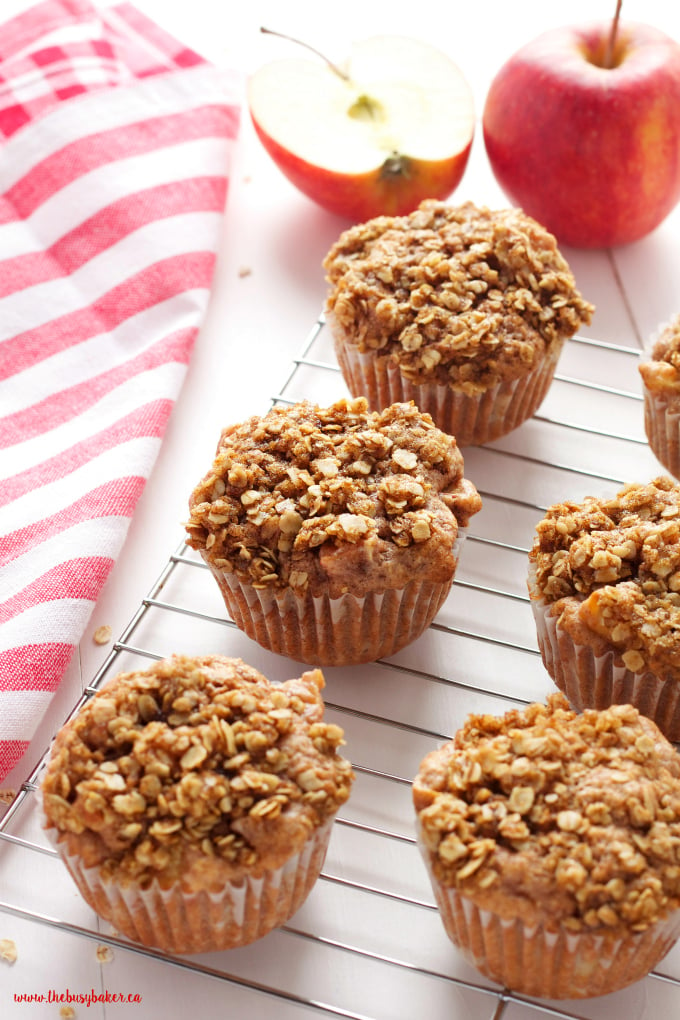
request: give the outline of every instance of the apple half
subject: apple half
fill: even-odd
[[[447,199],[459,183],[467,166],[475,125],[474,101],[470,87],[456,64],[445,54],[424,42],[401,36],[377,36],[355,44],[342,72],[323,59],[293,58],[269,62],[252,75],[248,84],[248,106],[257,135],[274,162],[297,188],[325,209],[356,223],[380,215],[401,215],[412,211],[425,198]]]

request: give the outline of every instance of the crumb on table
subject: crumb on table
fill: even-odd
[[[2,938],[0,941],[0,959],[10,964],[16,962],[18,955],[16,944],[11,938]]]
[[[94,631],[93,638],[94,642],[99,645],[104,645],[110,642],[112,635],[112,629],[110,625],[101,625]]]

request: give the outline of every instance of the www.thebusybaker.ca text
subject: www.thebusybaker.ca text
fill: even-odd
[[[47,1003],[76,1004],[89,1006],[98,1003],[141,1003],[142,999],[141,994],[105,991],[97,992],[93,989],[87,992],[73,992],[68,989],[62,992],[51,989],[45,993],[14,993],[14,1001],[18,1003]]]

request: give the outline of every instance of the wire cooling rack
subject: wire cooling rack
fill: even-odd
[[[228,985],[229,1016],[270,1017],[332,1016],[363,1020],[410,1020],[427,1014],[429,1020],[525,1020],[533,1016],[600,1020],[677,1014],[680,1009],[680,953],[671,952],[653,975],[617,996],[566,1003],[528,999],[492,984],[466,964],[444,934],[414,838],[410,786],[423,756],[453,733],[471,711],[499,712],[546,696],[553,688],[540,660],[526,588],[526,559],[535,524],[551,502],[615,493],[623,482],[650,479],[661,471],[645,440],[636,350],[577,337],[567,344],[549,394],[537,415],[505,439],[465,450],[465,473],[478,487],[485,506],[472,521],[450,597],[425,635],[392,658],[351,669],[325,669],[327,717],[343,726],[357,778],[351,799],[337,818],[324,870],[306,904],[287,925],[250,947],[202,957],[173,957],[129,943],[74,903],[68,877],[39,827],[38,789],[45,758],[34,770],[0,823],[0,911],[64,932],[127,950],[136,956]],[[237,654],[275,680],[299,674],[300,665],[264,651],[239,632],[228,618],[212,576],[197,555],[182,543],[176,548],[73,711],[116,672],[140,667],[175,651]],[[273,403],[292,403],[305,397],[323,406],[346,394],[322,317],[316,322]],[[54,872],[52,903],[31,894],[30,880],[9,881],[8,875],[29,876],[37,866]]]

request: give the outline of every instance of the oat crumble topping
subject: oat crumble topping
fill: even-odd
[[[530,581],[530,595],[554,604],[553,613],[561,616],[561,624],[581,638],[590,634],[605,639],[621,652],[624,663],[634,673],[646,668],[659,675],[680,667],[680,486],[668,477],[661,476],[647,484],[629,484],[611,499],[586,498],[582,503],[565,503],[552,505],[539,525],[529,559],[535,575]]]
[[[212,565],[258,587],[286,587],[316,595],[326,590],[333,598],[350,589],[357,594],[404,586],[416,573],[433,581],[447,580],[455,569],[454,543],[459,531],[482,506],[475,487],[463,477],[463,458],[453,438],[436,428],[429,414],[421,414],[412,403],[395,404],[380,412],[368,412],[365,398],[340,401],[325,409],[303,401],[288,408],[280,407],[223,431],[213,466],[191,495],[187,544],[201,551]]]
[[[676,396],[680,395],[680,313],[663,329],[652,345],[651,354],[651,360],[641,361],[638,367],[645,385],[652,391],[656,392],[660,395]]]
[[[561,694],[554,694],[547,702],[508,712],[504,716],[472,715],[451,741],[424,759],[412,790],[424,840],[437,879],[495,911],[573,930],[601,929],[642,931],[680,905],[680,756],[653,724],[629,704],[575,714]]]
[[[213,655],[196,658],[174,656],[146,670],[121,674],[95,695],[56,737],[43,784],[43,804],[48,823],[67,837],[86,865],[97,864],[103,877],[146,887],[155,876],[164,887],[178,880],[187,885],[200,873],[217,885],[263,869],[278,866],[301,848],[308,836],[347,800],[353,778],[351,766],[337,751],[344,742],[342,728],[323,721],[322,674],[318,669],[304,673],[301,678],[276,685],[240,660]]]
[[[580,296],[572,274],[552,235],[518,209],[494,211],[467,203],[457,208],[429,199],[407,217],[380,217],[345,231],[323,261],[330,287],[326,310],[335,317],[348,343],[392,357],[405,377],[417,384],[434,381],[471,394],[487,389],[502,380],[525,376],[545,354],[592,320],[593,307]]]

